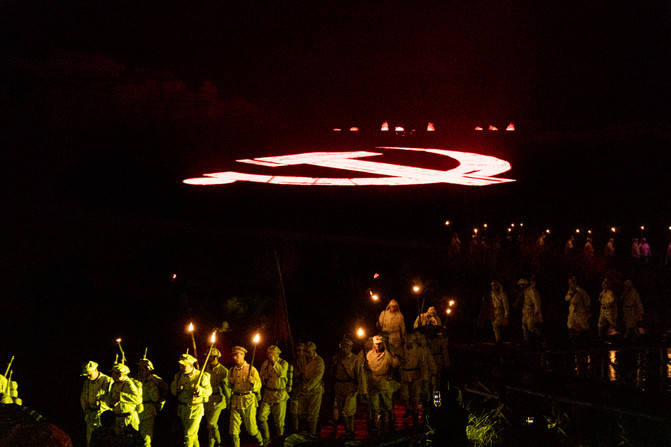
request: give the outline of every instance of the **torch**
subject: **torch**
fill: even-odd
[[[212,334],[210,338],[210,345],[204,364],[202,369],[201,370],[197,383],[197,387],[200,386],[201,381],[205,370],[207,365],[214,345],[216,338],[216,328],[212,333]]]
[[[147,359],[147,355],[148,347],[147,348],[146,346],[144,351],[143,358],[141,359],[145,360]]]
[[[247,380],[249,380],[253,366],[255,355],[257,344],[259,343],[260,339],[260,334],[256,333],[253,338],[253,347],[251,361],[249,369],[248,374]]]
[[[198,365],[198,361],[196,345],[194,334],[194,326],[192,322],[190,322],[188,327],[187,330],[190,334],[192,340],[193,352],[193,357],[196,358],[196,368]]]
[[[8,365],[5,372],[4,377],[8,377],[7,376],[10,370],[14,359],[14,355],[13,354]]]
[[[122,364],[125,364],[126,359],[125,354],[122,347],[121,343],[122,339],[121,338],[117,338],[116,341],[117,344],[121,353],[122,358],[121,361]]]
[[[13,373],[13,370],[10,370],[7,378],[5,394],[9,394],[11,391],[11,381]]]

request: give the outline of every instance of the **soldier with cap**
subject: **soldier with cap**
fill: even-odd
[[[180,366],[180,371],[174,377],[170,387],[171,393],[177,397],[177,415],[182,423],[184,433],[183,442],[183,447],[199,447],[198,434],[201,420],[204,414],[204,404],[209,398],[212,393],[209,374],[206,372],[201,372],[194,367],[196,360],[194,357],[188,354],[182,354],[178,362]]]
[[[401,313],[397,300],[391,299],[385,310],[380,313],[378,320],[378,326],[382,332],[388,336],[389,343],[389,347],[393,349],[395,353],[402,353],[403,345],[405,341],[406,331],[405,323],[403,314]]]
[[[322,381],[325,369],[324,360],[317,354],[315,342],[306,342],[306,362],[301,372],[302,378],[301,386],[299,391],[301,395],[299,405],[300,412],[304,415],[307,426],[308,432],[311,436],[317,436],[317,426],[318,420],[324,388]]]
[[[228,369],[218,361],[222,354],[218,349],[213,347],[210,353],[210,358],[209,362],[206,366],[206,370],[210,375],[210,382],[212,389],[212,394],[204,406],[205,418],[207,426],[209,447],[220,446],[222,442],[218,424],[219,418],[221,413],[228,405],[231,396],[231,392],[228,380]]]
[[[133,380],[129,378],[130,369],[124,363],[117,363],[112,370],[112,377],[114,381],[111,386],[110,391],[107,397],[107,404],[112,410],[115,416],[115,432],[118,434],[122,433],[127,426],[131,426],[135,430],[139,430],[139,420],[138,411],[142,405],[142,391],[138,388]]]
[[[502,328],[508,325],[509,315],[509,303],[507,295],[503,288],[502,284],[497,280],[493,280],[491,283],[491,289],[490,293],[491,301],[491,321],[492,327],[495,337],[495,341],[498,345],[501,341]]]
[[[523,340],[528,343],[530,334],[538,334],[537,324],[543,322],[541,311],[541,307],[540,296],[534,286],[529,280],[523,278],[518,281],[518,286],[520,287],[523,301],[522,321]]]
[[[644,311],[640,296],[633,284],[631,280],[627,279],[624,284],[622,299],[622,306],[623,318],[625,325],[625,338],[628,339],[639,334],[638,325],[643,318]]]
[[[337,422],[342,415],[345,432],[345,439],[354,439],[354,417],[356,412],[357,402],[357,395],[362,395],[365,399],[367,396],[367,383],[362,361],[358,356],[352,353],[353,341],[345,336],[340,343],[338,352],[333,358],[331,367],[334,387],[333,420]]]
[[[143,409],[139,413],[139,431],[142,436],[145,447],[151,447],[152,441],[154,437],[154,430],[155,420],[158,413],[163,407],[168,391],[168,384],[160,377],[153,373],[154,369],[153,363],[148,358],[143,358],[138,363],[138,379],[142,384],[142,389]]]
[[[408,411],[412,418],[413,425],[416,425],[418,421],[419,405],[423,382],[430,379],[430,372],[426,352],[419,344],[416,333],[411,333],[407,339],[401,367],[401,399],[405,404]]]
[[[113,379],[98,370],[98,363],[90,361],[83,366],[82,373],[86,378],[83,384],[80,400],[81,407],[84,413],[84,417],[86,425],[86,445],[89,447],[92,433],[95,429],[101,426],[100,415],[105,411],[110,409],[107,405],[106,401]]]
[[[263,388],[262,402],[261,403],[259,417],[264,444],[269,442],[270,434],[268,423],[268,416],[272,414],[278,438],[284,436],[284,428],[286,413],[286,407],[289,396],[287,391],[288,381],[288,373],[289,365],[287,361],[280,358],[281,351],[279,347],[272,345],[267,348],[267,358],[261,366],[260,376]]]
[[[293,392],[289,391],[290,395],[288,404],[289,422],[289,428],[293,433],[298,432],[299,428],[299,415],[300,411],[299,404],[301,397],[300,388],[301,390],[302,376],[301,371],[303,370],[306,362],[305,351],[305,344],[301,342],[297,344],[295,348],[296,354],[295,364],[293,368]]]
[[[399,358],[386,348],[382,336],[378,335],[373,337],[373,349],[366,354],[366,363],[369,369],[370,399],[371,408],[375,415],[375,422],[376,430],[380,433],[389,429],[391,422],[393,405],[392,404],[392,397],[394,392],[397,388],[397,384],[392,378],[392,369],[398,367],[400,363]]]
[[[442,324],[440,317],[439,317],[436,309],[434,306],[430,306],[425,313],[421,313],[416,319],[413,326],[416,329],[420,327],[431,326],[441,326]]]
[[[11,379],[11,373],[8,378],[5,378],[4,375],[0,374],[0,403],[5,404],[11,404],[22,405],[22,399],[18,395],[18,385],[17,381]]]
[[[256,416],[258,403],[257,396],[261,388],[261,382],[257,369],[245,361],[245,355],[247,351],[244,347],[238,346],[233,346],[232,351],[234,365],[229,374],[229,380],[232,391],[230,410],[229,433],[232,439],[234,447],[240,447],[240,426],[244,423],[245,428],[249,435],[255,438],[259,445],[263,445],[263,439],[257,427]]]
[[[607,278],[604,278],[602,282],[602,290],[599,297],[600,309],[600,313],[598,323],[598,331],[599,337],[603,339],[611,333],[616,332],[617,310],[617,304],[616,299],[609,282]]]
[[[568,291],[565,297],[565,301],[569,303],[569,309],[567,323],[570,338],[574,341],[589,329],[589,323],[591,300],[585,290],[577,285],[577,280],[575,276],[571,276],[568,281]]]

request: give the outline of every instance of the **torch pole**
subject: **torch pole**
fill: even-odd
[[[11,391],[11,381],[13,373],[13,370],[10,370],[7,378],[6,385],[5,394],[9,394]]]
[[[120,340],[117,340],[117,343],[121,353],[122,358],[121,361],[122,364],[125,364],[126,360],[125,353],[123,350]]]
[[[8,365],[5,372],[4,376],[7,377],[7,375],[9,372],[11,368],[11,366],[14,360],[14,356],[13,354]]]
[[[255,355],[257,343],[254,343],[251,360],[250,366],[248,372],[247,380],[249,380],[253,366]]]
[[[199,377],[197,382],[197,386],[200,386],[201,381],[203,376],[213,348],[213,344],[211,344],[206,357],[203,367],[200,372]]]
[[[145,347],[144,353],[143,356],[143,360],[146,360],[147,359],[147,355],[148,347]]]

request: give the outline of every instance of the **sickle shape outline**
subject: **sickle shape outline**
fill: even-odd
[[[288,185],[319,186],[391,186],[445,183],[473,186],[483,186],[517,181],[507,178],[493,177],[511,169],[510,163],[496,157],[473,153],[431,148],[387,147],[382,146],[375,149],[427,152],[456,159],[460,164],[451,170],[437,170],[360,159],[384,154],[365,151],[339,152],[316,152],[236,160],[237,162],[272,167],[278,167],[304,164],[380,175],[385,177],[323,178],[253,174],[231,171],[207,173],[200,177],[184,179],[183,183],[193,185],[210,185],[227,184],[239,181]]]

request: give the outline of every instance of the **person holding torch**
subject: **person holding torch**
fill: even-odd
[[[213,393],[209,400],[205,405],[205,416],[208,433],[209,447],[214,447],[222,444],[218,423],[221,412],[227,407],[231,397],[231,392],[229,384],[229,370],[218,361],[221,356],[220,351],[212,346],[210,355],[211,357],[209,362],[206,366],[206,370],[210,374]],[[210,342],[214,343],[213,338]]]
[[[229,374],[229,380],[232,391],[230,410],[229,432],[234,447],[240,447],[240,426],[244,423],[245,428],[249,435],[255,438],[259,446],[263,446],[263,440],[260,432],[257,427],[256,414],[258,404],[257,395],[261,389],[261,382],[257,369],[245,361],[246,349],[240,346],[233,346],[232,351],[234,365]]]
[[[212,393],[212,389],[210,383],[210,374],[198,371],[195,367],[196,359],[192,356],[188,354],[183,354],[178,362],[180,366],[180,371],[175,375],[171,385],[171,393],[176,396],[178,405],[177,412],[178,417],[182,423],[184,432],[183,447],[198,447],[198,432],[201,420],[204,414],[204,404],[209,398]]]

